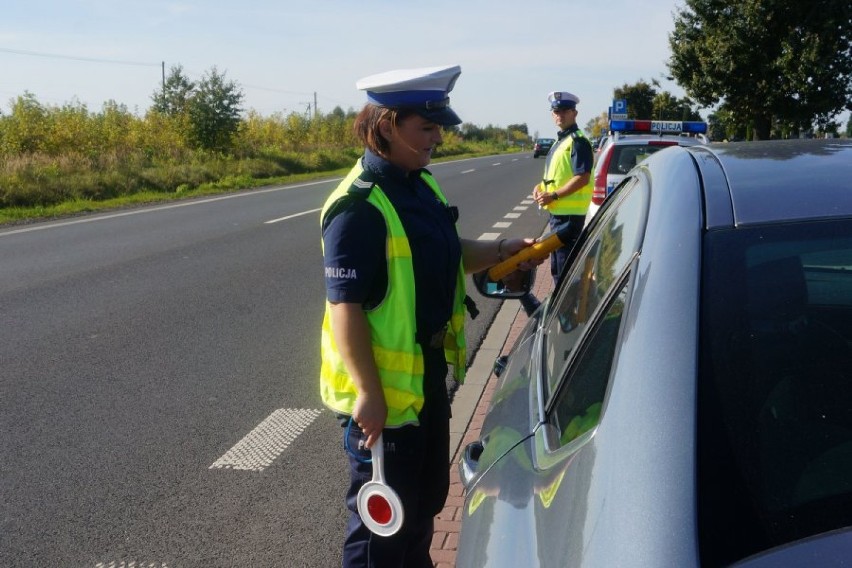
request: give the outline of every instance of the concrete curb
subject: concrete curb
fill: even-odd
[[[529,319],[517,301],[507,300],[502,305],[468,371],[464,385],[459,387],[453,398],[450,431],[450,490],[444,509],[435,519],[435,527],[430,551],[434,568],[455,568],[455,563],[464,504],[464,491],[457,468],[461,453],[466,445],[478,439],[493,393],[496,389],[497,377],[493,373],[493,361],[500,355],[508,354]],[[546,261],[538,267],[533,292],[541,301],[553,291],[553,282],[550,272],[550,263]]]
[[[501,354],[511,327],[519,313],[520,305],[517,301],[504,301],[493,322],[470,367],[467,372],[464,384],[458,387],[454,395],[452,405],[452,417],[450,423],[450,458],[456,455],[486,386],[492,375],[494,361]]]

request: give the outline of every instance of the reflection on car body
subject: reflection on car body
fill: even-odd
[[[836,141],[778,141],[667,148],[633,169],[585,230],[553,294],[527,324],[506,362],[478,441],[467,448],[459,468],[467,490],[456,564],[460,567],[611,566],[778,566],[808,558],[807,565],[838,565],[852,555],[852,461],[852,142]]]

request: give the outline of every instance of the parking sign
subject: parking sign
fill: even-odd
[[[627,119],[627,101],[624,99],[620,99],[618,100],[613,100],[611,110],[611,118],[616,120],[623,119]]]

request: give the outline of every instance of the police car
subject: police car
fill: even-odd
[[[653,153],[670,146],[687,146],[706,143],[707,124],[705,122],[691,121],[616,120],[610,120],[611,134],[602,144],[598,151],[595,168],[594,192],[587,216],[587,220],[591,219],[605,199],[633,167]]]

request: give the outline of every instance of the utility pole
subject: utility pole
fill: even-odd
[[[318,115],[317,102],[317,93],[315,92],[313,93],[314,97],[314,118],[316,119]]]
[[[163,101],[165,105],[166,92],[165,77],[165,63],[163,60],[161,64],[162,80],[162,87]]]

